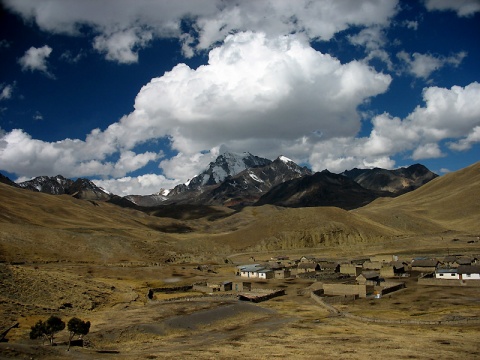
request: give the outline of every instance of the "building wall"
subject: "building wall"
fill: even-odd
[[[356,276],[360,275],[362,271],[362,267],[357,265],[351,264],[341,264],[340,267],[340,273],[350,275]]]
[[[461,274],[461,278],[464,280],[480,280],[480,274],[476,273],[471,273],[473,274]],[[468,276],[469,275],[471,276]]]
[[[386,255],[377,255],[370,257],[370,261],[373,262],[382,262],[387,263],[392,261],[396,261],[398,260],[398,256],[390,254]]]
[[[377,261],[373,262],[372,261],[368,261],[363,264],[363,269],[377,270],[382,268],[382,262]]]
[[[395,276],[394,270],[393,266],[385,266],[380,269],[380,276],[386,278],[396,277]]]
[[[447,280],[452,279],[460,279],[460,277],[458,273],[435,273],[435,278],[439,279],[443,279]]]
[[[345,295],[352,296],[357,295],[361,298],[366,298],[367,292],[367,285],[361,285],[339,284],[323,284],[323,288],[325,295]]]

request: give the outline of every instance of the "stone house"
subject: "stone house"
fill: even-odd
[[[232,290],[238,292],[251,291],[252,287],[252,283],[250,282],[245,282],[243,281],[239,282],[235,281],[233,282],[232,283]]]
[[[383,265],[380,270],[380,276],[384,278],[391,278],[396,276],[394,268],[392,265]]]
[[[273,271],[274,273],[274,278],[277,279],[283,279],[288,278],[291,276],[291,272],[290,269],[287,269],[283,268],[285,269],[277,269]]]
[[[336,272],[340,272],[340,264],[334,262],[326,261],[322,261],[318,263],[321,271]]]
[[[370,285],[374,286],[380,284],[381,280],[379,272],[373,271],[365,271],[360,274],[360,275],[356,277],[356,282],[360,285]]]
[[[316,262],[316,258],[314,256],[310,255],[305,255],[307,256],[302,256],[300,259],[300,263],[309,263]]]
[[[320,269],[320,268],[319,264],[312,262],[302,262],[298,264],[297,269],[297,274],[311,272],[319,271]]]
[[[363,263],[362,267],[366,270],[380,270],[382,266],[383,263],[378,261],[373,262],[371,261],[367,261]]]
[[[260,279],[270,279],[274,278],[274,271],[270,269],[263,269],[257,271],[257,277]]]
[[[411,263],[411,271],[426,272],[434,272],[438,266],[440,262],[438,260],[434,259],[413,259]]]
[[[360,275],[362,271],[362,267],[361,265],[353,264],[341,264],[340,267],[340,273],[343,274],[354,276],[356,277],[356,276]]]

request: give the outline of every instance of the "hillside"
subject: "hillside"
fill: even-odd
[[[478,203],[480,184],[480,162],[463,170],[437,178],[419,189],[395,198],[380,198],[360,209],[348,211],[333,207],[285,208],[268,205],[245,208],[237,213],[227,208],[181,206],[152,208],[149,214],[107,203],[76,199],[66,195],[55,196],[16,188],[0,183],[0,237],[1,261],[80,261],[110,263],[125,261],[160,262],[169,261],[205,261],[209,259],[219,261],[233,253],[253,251],[270,251],[319,247],[337,248],[342,251],[350,249],[354,246],[371,247],[386,244],[391,240],[409,236],[433,236],[451,231],[474,235],[480,234],[478,222],[479,207]],[[410,246],[406,243],[395,246]]]
[[[408,233],[425,232],[435,228],[447,230],[466,231],[480,236],[480,224],[479,220],[480,210],[480,161],[466,168],[437,178],[414,191],[395,198],[384,198],[378,199],[364,207],[353,211],[354,213],[368,218],[397,230],[401,230]]]

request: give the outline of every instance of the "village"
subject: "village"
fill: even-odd
[[[301,292],[297,287],[296,291],[308,294],[326,304],[347,304],[359,299],[380,299],[384,296],[405,289],[407,283],[417,286],[480,287],[480,266],[479,257],[475,255],[450,255],[439,257],[414,257],[410,259],[399,259],[398,255],[386,254],[362,258],[337,260],[318,258],[311,255],[305,255],[298,258],[291,258],[287,256],[276,256],[260,261],[251,256],[248,263],[227,267],[233,276],[217,280],[216,272],[206,265],[196,267],[204,271],[208,270],[210,275],[208,280],[178,287],[166,287],[150,289],[148,297],[151,301],[162,298],[156,294],[178,294],[178,296],[170,296],[168,300],[178,300],[192,297],[213,296],[224,296],[246,301],[259,302],[284,295],[289,291],[288,286],[275,287],[283,280],[283,284],[296,280],[302,280],[306,287]]]

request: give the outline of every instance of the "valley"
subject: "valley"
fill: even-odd
[[[237,300],[234,296],[204,295],[194,292],[148,296],[149,289],[190,285],[203,282],[217,283],[241,280],[234,272],[237,265],[266,262],[273,257],[283,256],[293,260],[308,256],[341,263],[382,254],[394,254],[406,262],[418,257],[443,259],[455,254],[478,259],[480,252],[478,216],[479,212],[480,162],[462,170],[439,177],[413,191],[394,198],[380,198],[363,207],[347,210],[336,207],[286,208],[272,205],[248,206],[236,211],[222,206],[199,207],[171,205],[154,214],[121,207],[102,201],[75,198],[66,194],[54,196],[0,184],[0,300],[1,330],[18,323],[6,336],[7,341],[0,342],[0,358],[34,359],[111,359],[236,358],[243,356],[258,359],[273,357],[311,359],[317,358],[372,359],[388,358],[449,359],[453,357],[471,359],[479,357],[480,287],[460,286],[454,287],[420,285],[416,272],[404,279],[406,288],[379,298],[358,298],[352,303],[334,306],[341,312],[367,318],[389,320],[393,322],[372,322],[333,314],[313,300],[310,293],[324,283],[311,278],[294,277],[282,279],[251,279],[253,289],[285,289],[285,294],[257,304]],[[51,347],[29,338],[30,327],[52,315],[60,316],[65,322],[74,317],[90,321],[92,325],[83,347],[74,347],[67,352],[68,331],[62,331],[54,338],[58,346]]]

